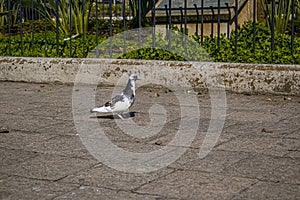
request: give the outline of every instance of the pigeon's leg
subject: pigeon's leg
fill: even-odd
[[[123,116],[121,115],[123,114],[117,114],[120,119],[125,120]]]
[[[118,114],[119,117],[123,120],[127,120],[131,118],[129,113],[121,113],[123,114]]]

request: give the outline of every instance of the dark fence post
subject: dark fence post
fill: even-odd
[[[169,47],[170,42],[169,35],[169,31],[170,27],[169,18],[168,5],[167,4],[163,5],[165,6],[166,18],[166,36],[168,40],[168,49]]]
[[[253,0],[253,52],[255,55],[255,51],[256,35],[256,19],[257,11],[256,13],[257,9],[257,1],[255,0]]]
[[[56,0],[56,55],[59,56],[59,24],[60,26],[59,17],[59,11],[58,13],[59,9],[59,2],[60,1]]]
[[[179,7],[181,15],[180,26],[180,31],[183,32],[183,21],[184,17],[183,12],[183,8],[181,7]]]
[[[169,29],[172,29],[172,0],[169,0],[169,10],[168,10],[169,12],[168,17],[169,15],[168,21],[169,25]]]
[[[235,52],[237,55],[238,43],[238,0],[235,0],[235,10],[234,8],[235,12]]]
[[[218,19],[217,34],[217,40],[218,50],[220,47],[220,31],[221,19],[221,15],[220,17],[221,13],[221,7],[220,0],[218,0]]]
[[[184,34],[188,33],[187,32],[187,0],[184,0],[184,27],[185,31]]]
[[[85,15],[86,14],[85,11],[85,0],[83,0],[82,3],[82,55],[84,58],[85,54],[85,25],[84,21]]]
[[[291,29],[292,27],[291,32],[291,54],[294,59],[294,46],[295,30],[295,8],[296,10],[295,5],[296,7],[295,2],[295,0],[292,0],[292,6],[291,10],[292,8],[291,13],[292,16],[291,21]]]
[[[199,24],[199,12],[198,8],[196,4],[193,4],[195,8],[197,16],[196,27],[196,34],[198,37],[198,32],[199,26],[198,28]]]
[[[139,29],[138,33],[139,39],[138,47],[141,48],[141,35],[142,19],[142,9],[141,2],[142,4],[141,0],[138,0],[138,25]]]
[[[34,19],[35,21],[34,16],[34,7],[33,0],[31,0],[31,45],[30,43],[31,54],[33,54],[34,50]]]
[[[272,0],[272,12],[271,31],[272,36],[271,43],[271,50],[273,51],[275,48],[275,0]]]
[[[98,0],[96,0],[96,58],[99,58],[99,46],[98,48],[99,42],[99,38],[98,40],[99,34],[99,18],[98,20],[99,14],[99,4]]]
[[[210,6],[211,12],[212,12],[211,25],[211,37],[213,37],[214,33],[214,26],[213,19],[215,18],[215,14],[213,6]]]
[[[184,21],[185,25],[183,26],[185,26],[184,30],[185,28],[184,36],[184,48],[185,52],[187,52],[186,43],[186,36],[185,35],[188,34],[187,25],[187,0],[184,0],[184,16],[185,20]]]
[[[9,36],[8,41],[9,42],[8,47],[9,55],[11,55],[11,8],[10,10],[11,5],[10,2],[12,1],[8,0],[7,4],[8,6],[7,5],[8,9],[8,32]]]
[[[152,38],[152,47],[155,48],[156,48],[156,35],[155,37],[156,33],[156,12],[155,5],[156,7],[155,3],[156,5],[156,0],[153,0],[152,16],[153,23]]]
[[[204,30],[204,0],[201,0],[201,44],[203,44]]]
[[[124,33],[123,37],[124,35],[123,40],[124,40],[123,53],[125,56],[126,52],[126,47],[127,49],[126,44],[126,4],[125,0],[123,0],[122,8],[123,24],[123,35]]]
[[[169,28],[169,24],[167,23],[169,18],[168,15],[169,15],[168,11],[168,7],[166,3],[164,6],[165,7],[166,17],[166,33]]]
[[[110,20],[109,18],[110,22],[110,32],[109,36],[110,46],[109,50],[110,58],[112,58],[112,33],[113,35],[112,30],[112,0],[110,0],[109,3],[109,16]]]
[[[69,4],[70,8],[69,6],[70,11],[69,9],[70,13],[70,17],[69,15],[70,19],[69,29],[70,41],[70,58],[72,58],[72,25],[73,27],[72,22],[73,24],[72,17],[72,4],[73,6],[72,0],[70,0]]]
[[[20,19],[19,18],[20,26],[20,37],[21,51],[21,55],[22,57],[24,53],[23,49],[24,51],[23,46],[23,27],[22,22],[23,24],[23,18],[22,5],[22,1],[20,0],[19,3],[19,7],[20,5],[19,10],[20,14],[19,12],[20,17],[19,15]]]
[[[271,52],[272,50],[271,55],[271,59],[273,63],[273,55],[275,47],[275,0],[272,0],[272,6],[271,4],[272,9],[271,14],[272,12],[271,27]]]
[[[229,4],[227,3],[224,4],[226,5],[229,17],[228,16],[227,30],[227,38],[231,37],[230,36],[230,27],[231,13],[231,9],[229,8]]]
[[[171,17],[172,13],[172,3],[171,1],[173,0],[169,0],[169,14],[168,14],[169,16],[168,21],[169,25],[169,29],[167,33],[168,35],[168,51],[172,50],[171,49],[171,45],[172,29],[172,15]]]
[[[44,52],[45,57],[48,57],[47,52],[47,17],[46,10],[47,12],[46,4],[46,0],[44,0],[43,3],[44,4],[43,7],[44,11],[43,9],[44,13],[44,39],[45,43]]]

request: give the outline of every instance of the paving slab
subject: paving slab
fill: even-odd
[[[246,159],[250,156],[249,153],[235,151],[237,152],[229,151],[221,151],[215,150],[209,153],[207,157],[204,159],[199,159],[198,155],[199,151],[199,149],[189,149],[185,154],[185,155],[180,158],[174,163],[169,166],[171,168],[182,170],[188,170],[204,172],[211,173],[218,173],[232,165],[233,165],[242,159]]]
[[[5,172],[8,170],[10,170],[10,166],[15,165],[21,165],[19,164],[31,158],[33,158],[37,156],[35,152],[30,151],[26,151],[18,149],[12,149],[0,148],[0,164],[1,162],[0,168],[0,172]]]
[[[46,115],[46,116],[43,115],[39,116],[33,116],[28,113],[30,113],[29,111],[22,115],[18,114],[18,110],[13,111],[16,113],[12,114],[6,114],[2,113],[0,114],[1,118],[1,119],[0,123],[5,127],[9,128],[10,130],[27,131],[37,132],[39,129],[51,126],[56,126],[54,125],[60,122],[60,121]]]
[[[74,158],[56,155],[46,154],[40,154],[40,155],[27,159],[23,162],[10,164],[6,167],[1,167],[1,172],[5,174],[25,177],[34,179],[45,180],[51,180],[53,181],[61,179],[69,175],[77,172],[83,169],[91,167],[97,163],[95,160],[91,160],[80,158]]]
[[[0,173],[0,180],[8,178],[8,175]]]
[[[54,124],[51,126],[42,127],[36,130],[36,132],[43,134],[48,134],[52,136],[58,136],[56,135],[63,136],[77,136],[78,138],[78,134],[74,125],[74,120],[69,117],[66,119],[56,119],[60,122]]]
[[[250,187],[246,190],[232,198],[233,200],[244,199],[271,199],[275,200],[290,199],[299,199],[300,195],[299,191],[300,189],[300,185],[295,185],[283,184],[271,182],[260,181]]]
[[[285,155],[285,156],[290,157],[296,158],[300,158],[300,149],[299,149],[295,151],[293,151],[291,152]]]
[[[138,194],[131,192],[124,191],[120,191],[102,188],[96,187],[86,186],[82,186],[77,189],[63,195],[57,197],[52,200],[66,200],[70,199],[75,200],[80,200],[84,199],[93,200],[100,200],[98,199],[107,200],[116,200],[120,199],[125,200],[138,200],[142,199],[147,200],[156,200],[163,199],[165,198],[160,196],[154,195],[150,195]]]
[[[291,151],[294,151],[298,149],[299,145],[299,141],[293,139],[283,138],[258,137],[241,136],[233,139],[216,147],[217,150],[222,150],[240,152],[251,152],[272,155],[279,156],[283,156]]]
[[[33,199],[38,200],[43,199],[48,200],[52,199],[57,196],[62,195],[79,187],[79,185],[73,184],[64,184],[64,185],[49,181],[25,178],[21,177],[11,176],[5,179],[0,180],[0,199],[18,200],[23,199]]]
[[[179,101],[175,99],[174,92],[160,88],[138,88],[136,102],[131,109],[130,119],[123,121],[112,115],[90,115],[81,119],[83,123],[96,122],[104,131],[107,138],[119,148],[131,153],[139,154],[158,151],[168,146],[177,134],[183,120],[186,124],[185,131],[187,135],[193,130],[197,134],[190,145],[179,145],[178,149],[186,151],[176,161],[156,171],[148,173],[131,173],[117,170],[94,158],[83,143],[82,136],[75,127],[72,110],[72,86],[59,84],[40,84],[9,82],[0,82],[0,127],[6,128],[9,132],[0,134],[0,199],[151,199],[155,200],[162,199],[299,199],[300,169],[300,97],[292,96],[226,94],[227,108],[223,130],[214,147],[206,157],[200,159],[198,154],[204,142],[211,119],[211,100],[209,94],[184,91],[177,92],[182,96],[195,95],[199,106],[200,113],[199,120],[188,114],[181,116]],[[96,90],[95,105],[102,104],[112,95],[113,87],[99,85]],[[153,135],[143,138],[131,134],[138,129],[148,134],[153,131]],[[193,110],[198,108],[190,102],[184,102],[184,108]],[[130,130],[132,123],[138,124],[136,130]],[[154,116],[155,124],[151,128],[151,115]],[[199,122],[198,130],[194,130],[193,126]],[[105,151],[111,151],[106,147],[98,147]],[[150,110],[157,106],[158,110]],[[88,109],[81,112],[89,113]]]
[[[71,136],[57,136],[55,137],[51,137],[50,139],[26,145],[25,148],[26,149],[41,153],[48,154],[58,155],[71,157],[92,158],[92,157],[82,143],[79,137]]]
[[[254,179],[266,181],[270,182],[290,184],[295,185],[299,185],[300,181],[300,168],[299,170],[300,161],[298,158],[286,157],[273,156],[260,154],[254,154],[249,157],[244,159],[239,160],[238,162],[226,168],[219,173],[230,176],[237,176]]]
[[[48,133],[30,132],[32,131],[25,132],[27,131],[20,131],[10,130],[10,132],[8,133],[3,133],[1,134],[0,147],[4,147],[10,149],[25,149],[27,145],[38,145],[42,143],[42,142],[54,137],[56,137],[56,135],[53,135]]]
[[[141,186],[174,172],[174,169],[164,169],[157,171],[149,173],[122,173],[119,171],[113,169],[101,164],[97,165],[84,171],[80,171],[80,172],[69,176],[63,179],[59,180],[59,182],[64,183],[72,183],[81,184],[87,186],[94,186],[99,187],[108,188],[112,190],[120,190],[131,191]]]
[[[230,199],[235,194],[249,187],[258,181],[246,178],[234,177],[227,177],[216,175],[209,173],[200,172],[196,171],[182,171],[180,170],[175,172],[156,181],[150,183],[141,187],[137,191],[138,193],[159,194],[164,194],[174,198],[189,199]],[[223,192],[226,191],[226,193]]]

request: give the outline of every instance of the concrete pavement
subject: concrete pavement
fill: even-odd
[[[183,156],[168,166],[157,171],[146,173],[127,173],[112,169],[93,157],[82,143],[74,125],[72,110],[72,86],[55,84],[35,84],[11,82],[0,82],[0,127],[5,127],[0,134],[0,199],[151,199],[155,200],[162,199],[300,199],[300,96],[288,96],[248,95],[227,93],[227,113],[224,128],[216,146],[204,159],[199,159],[198,153],[210,121],[210,96],[206,94],[196,94],[202,114],[197,135]],[[133,120],[142,127],[150,122],[148,111],[154,103],[164,106],[168,114],[166,122],[157,136],[141,139],[133,138],[121,130],[112,116],[86,119],[98,121],[103,128],[108,138],[115,144],[131,152],[148,152],[162,148],[169,143],[177,132],[180,121],[180,106],[173,101],[173,92],[160,89],[139,88],[137,92],[137,101],[131,110],[134,114]],[[101,87],[97,88],[96,103],[104,103],[102,97],[111,97],[112,87]]]

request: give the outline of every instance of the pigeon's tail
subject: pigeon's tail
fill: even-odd
[[[97,107],[90,110],[91,113],[100,112],[100,113],[104,113],[111,112],[104,106],[100,106],[102,107]]]

